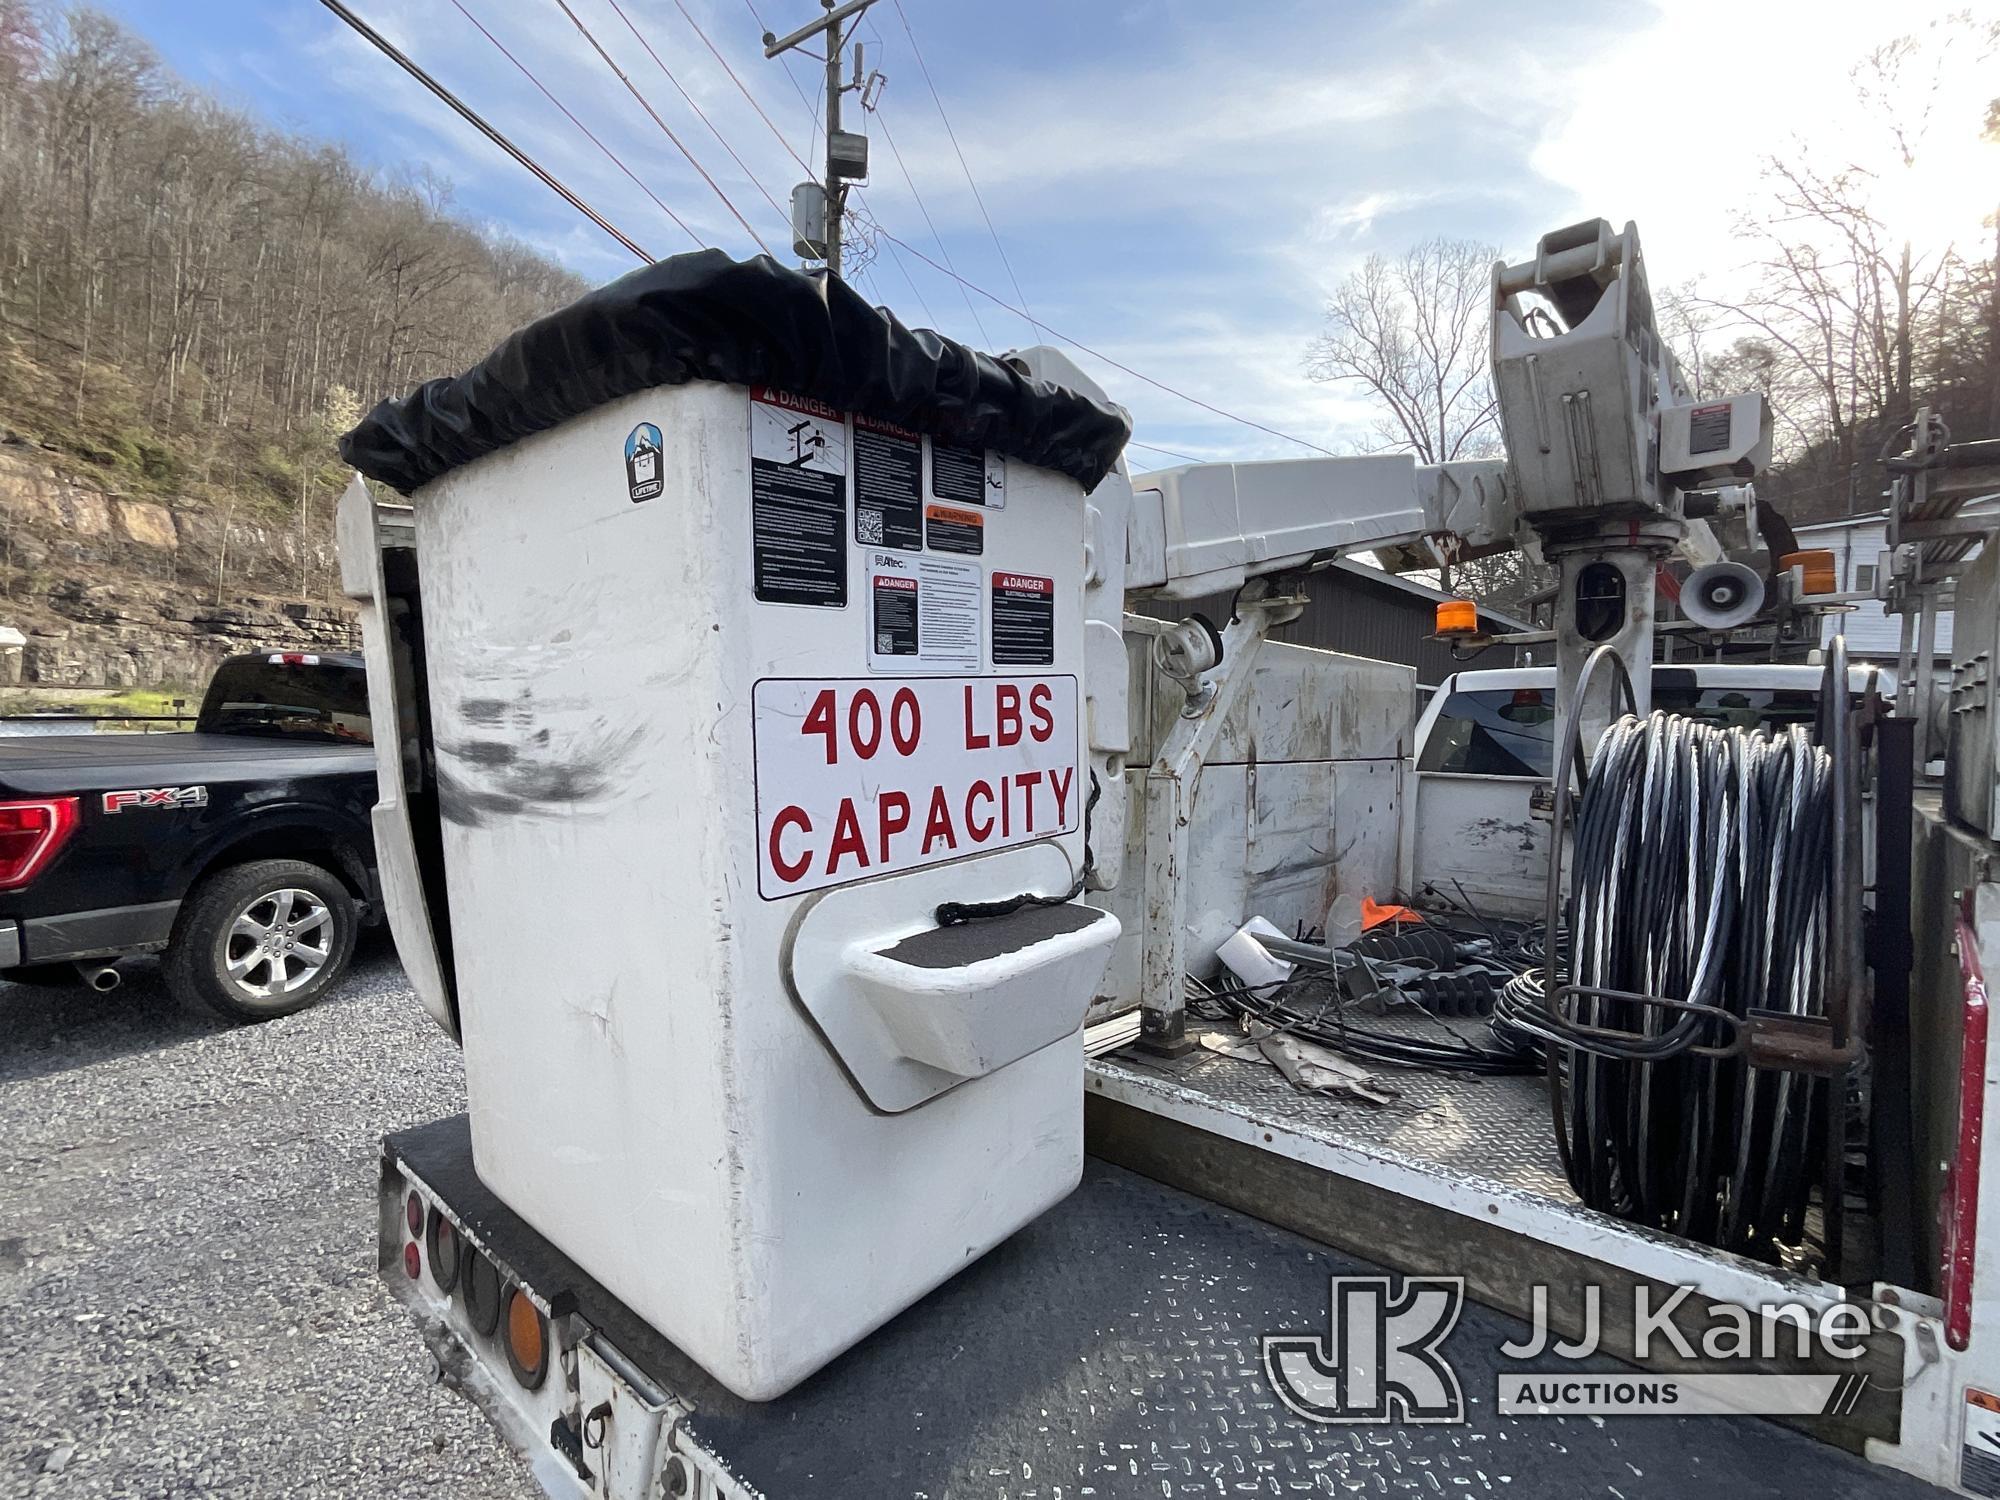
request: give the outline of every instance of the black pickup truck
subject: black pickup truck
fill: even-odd
[[[46,983],[83,981],[105,991],[118,985],[117,959],[161,951],[167,983],[177,998],[247,1020],[282,1016],[312,1003],[338,979],[351,957],[359,923],[377,901],[370,812],[377,790],[365,679],[359,655],[280,652],[232,657],[220,666],[210,684],[191,733],[0,737],[0,978]]]

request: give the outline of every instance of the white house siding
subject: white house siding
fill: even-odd
[[[1886,564],[1886,522],[1878,515],[1796,528],[1801,548],[1828,549],[1834,553],[1839,586],[1844,591],[1860,587],[1855,569],[1873,564],[1879,572]],[[1822,639],[1844,630],[1851,656],[1893,662],[1900,652],[1901,618],[1886,613],[1879,599],[1858,600],[1850,613],[1828,617],[1822,626]],[[1948,608],[1938,613],[1934,651],[1937,659],[1948,661],[1952,638],[1952,615]]]

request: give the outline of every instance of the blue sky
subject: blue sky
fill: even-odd
[[[1731,217],[1754,195],[1757,159],[1805,128],[1836,132],[1828,106],[1860,52],[1950,4],[1911,0],[1889,15],[1865,0],[1600,0],[1576,7],[1458,0],[1371,4],[1270,0],[900,0],[1012,267],[1003,264],[934,104],[894,0],[880,0],[857,34],[888,81],[877,120],[861,116],[875,154],[866,207],[891,233],[1057,331],[1201,400],[1332,449],[1355,447],[1371,423],[1357,393],[1306,380],[1302,361],[1329,289],[1373,250],[1392,255],[1435,233],[1486,241],[1521,259],[1541,232],[1592,215],[1638,219],[1657,283],[1724,282],[1741,273]],[[462,214],[531,243],[595,282],[629,269],[630,258],[310,0],[98,0],[152,42],[178,74],[271,123],[340,142],[385,174],[427,169],[450,181]],[[694,246],[446,0],[349,0],[349,4],[657,256]],[[695,34],[683,4],[797,151],[811,160],[816,64],[763,61],[752,0],[616,0],[778,203],[803,173]],[[752,239],[549,0],[461,1],[708,243],[753,254]],[[788,249],[782,220],[627,31],[609,0],[569,2],[774,251]],[[860,290],[916,323],[988,349],[1037,341],[1026,322],[899,251],[855,278]],[[1294,457],[1306,451],[1078,356],[1138,421],[1138,440],[1200,457]],[[754,0],[754,11],[780,32],[820,13],[816,0]],[[899,146],[936,236],[886,148],[885,127]],[[1137,468],[1171,461],[1142,451]]]

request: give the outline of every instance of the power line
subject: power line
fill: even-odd
[[[771,254],[769,247],[721,187],[633,84],[628,76],[570,7],[566,0],[556,0],[557,5],[658,127],[683,155],[767,256]]]
[[[572,112],[556,98],[531,70],[519,61],[465,6],[461,0],[451,0],[452,5],[491,43],[615,165],[700,247],[707,248],[706,243],[642,180]]]
[[[1191,455],[1157,445],[1128,438],[1126,446],[1141,448],[1192,463],[1201,463],[1206,461]]]
[[[684,18],[781,145],[806,172],[810,173],[814,170],[792,145],[739,76],[697,21],[682,0],[674,0]]]
[[[918,303],[923,309],[932,329],[938,329],[939,321],[929,305],[920,288],[911,275],[897,250],[896,245],[880,232],[879,220],[877,224],[878,236],[889,249],[891,257],[906,282],[910,287]]]
[[[654,257],[607,220],[587,202],[552,175],[418,65],[337,0],[322,0],[323,5],[430,91],[469,124],[607,234],[643,262],[652,262]]]
[[[931,232],[948,268],[952,265],[949,253],[922,197],[878,108],[873,115],[913,197]],[[982,342],[991,347],[993,341],[987,332],[966,289],[971,283],[963,281],[952,268],[945,272],[960,283],[960,292],[979,332]],[[879,231],[887,238],[887,231]]]
[[[1149,376],[1099,351],[1044,324],[1038,324],[1040,328],[1051,337],[1101,361],[1141,382],[1226,419],[1330,457],[1339,457],[1332,450],[1228,411]],[[882,238],[900,246],[930,266],[1004,309],[1026,318],[1025,312],[932,260],[921,251],[878,227],[877,231]]]
[[[691,109],[699,117],[785,224],[790,227],[790,214],[773,196],[679,81],[616,0],[606,0],[662,72],[680,93]]]
[[[782,63],[783,70],[808,114],[811,125],[809,144],[816,149],[821,130],[818,106],[805,93],[790,65],[790,59],[786,58]],[[761,35],[768,36],[773,32],[764,22],[753,0],[745,0],[745,4],[758,27]],[[812,168],[808,166],[806,170],[811,173]]]
[[[1007,272],[1024,316],[1033,332],[1041,327],[1027,310],[1027,301],[998,234],[949,119],[939,93],[903,8],[902,0],[893,0],[896,11],[938,110],[940,117],[1003,265]]]
[[[515,160],[640,260],[651,263],[655,258],[605,218],[337,0],[322,0],[322,4]],[[904,250],[960,286],[962,293],[971,292],[1024,319],[1056,339],[1145,384],[1228,420],[1333,458],[1332,450],[1228,411],[1145,374],[1037,320],[877,225],[875,233],[892,248],[890,252],[928,314],[930,310],[896,250]],[[457,0],[452,4],[581,131],[636,184],[635,175]],[[640,183],[641,188],[697,243],[702,243],[670,209]],[[1140,442],[1139,446],[1196,462],[1191,456]]]

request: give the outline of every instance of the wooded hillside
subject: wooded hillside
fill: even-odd
[[[509,330],[581,293],[581,281],[521,245],[484,234],[452,216],[447,188],[425,177],[383,182],[335,147],[273,131],[175,80],[141,39],[92,10],[0,0],[0,426],[99,468],[109,485],[183,499],[227,495],[274,514],[307,505],[340,479],[330,439],[377,398],[471,363]]]

